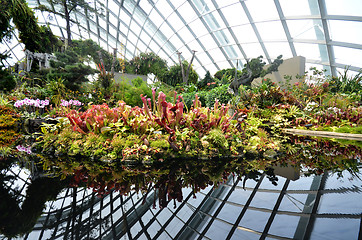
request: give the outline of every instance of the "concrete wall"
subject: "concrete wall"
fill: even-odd
[[[297,82],[301,82],[305,81],[302,79],[298,79],[297,80],[296,75],[304,75],[305,71],[305,61],[306,61],[305,57],[299,56],[296,57],[292,58],[283,60],[283,63],[279,66],[278,71],[279,72],[275,72],[268,74],[264,77],[255,79],[252,83],[253,86],[257,86],[261,84],[262,79],[266,79],[267,78],[271,79],[271,81],[275,82],[280,86],[282,87],[285,82],[284,75],[292,76],[292,81],[291,79],[290,84],[293,84]],[[263,67],[266,69],[269,65],[267,65]]]

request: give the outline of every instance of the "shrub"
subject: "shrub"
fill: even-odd
[[[220,70],[214,74],[214,77],[220,80],[225,77],[230,77],[231,80],[233,80],[235,76],[235,68],[231,68],[227,69],[224,69]],[[243,77],[242,76],[242,72],[239,70],[237,70],[237,78]]]
[[[214,105],[217,98],[220,104],[228,104],[228,102],[232,99],[233,95],[228,92],[228,85],[222,85],[217,87],[216,87],[209,91],[203,91],[187,93],[183,93],[182,96],[184,100],[185,105],[189,108],[192,106],[196,94],[198,96],[202,106],[212,108]]]
[[[4,106],[0,106],[0,146],[7,146],[13,143],[20,135],[17,131],[19,116],[14,110],[8,107]]]
[[[142,106],[142,101],[140,97],[139,97],[141,94],[146,95],[149,97],[152,96],[152,91],[150,87],[148,85],[143,79],[138,77],[139,78],[136,78],[131,81],[132,85],[127,82],[129,81],[123,81],[114,85],[112,89],[112,96],[110,100],[109,100],[112,105],[114,105],[117,101],[121,100],[126,101],[128,105],[133,106]]]
[[[159,78],[163,71],[167,71],[167,66],[166,61],[162,59],[157,55],[155,53],[149,52],[151,53],[142,53],[138,56],[135,57],[128,62],[125,63],[125,70],[127,73],[136,74],[148,75],[149,73],[153,73],[155,76]]]
[[[228,85],[221,85],[221,86],[214,88],[206,94],[205,98],[206,100],[206,107],[213,107],[216,99],[218,99],[219,103],[222,104],[226,104],[232,99],[233,95],[228,92]]]
[[[0,70],[0,90],[5,91],[10,91],[16,87],[16,82],[13,76],[8,73],[8,71]]]
[[[208,93],[207,91],[201,91],[197,92],[193,92],[187,93],[182,94],[183,99],[185,104],[189,110],[193,103],[193,99],[194,101],[195,97],[196,93],[199,98],[199,102],[200,101],[202,106],[206,106],[206,97]]]
[[[162,75],[161,77],[160,75],[160,80],[165,83],[172,86],[176,86],[177,84],[181,84],[183,83],[181,67],[180,65],[173,65],[168,71],[164,71]],[[188,83],[192,83],[196,84],[197,80],[198,80],[198,76],[195,70],[191,67],[190,70],[188,79]],[[188,63],[187,61],[183,61],[183,68],[185,72],[185,75],[189,64]]]

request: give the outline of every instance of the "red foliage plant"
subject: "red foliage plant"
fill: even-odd
[[[166,131],[169,135],[168,141],[173,149],[177,151],[178,147],[174,142],[176,138],[175,134],[177,130],[186,127],[191,127],[203,135],[213,128],[219,128],[226,133],[230,124],[230,120],[234,117],[228,115],[228,106],[223,105],[219,106],[217,99],[213,109],[201,107],[201,104],[197,95],[196,95],[193,106],[189,112],[184,111],[183,99],[175,93],[174,104],[166,101],[166,97],[164,93],[160,92],[156,101],[156,94],[153,88],[153,106],[151,100],[141,94],[141,98],[143,103],[143,107],[131,107],[122,101],[119,102],[119,107],[113,108],[109,108],[107,104],[99,105],[94,105],[89,109],[84,112],[80,112],[73,110],[67,115],[74,130],[84,134],[91,132],[98,134],[102,132],[102,129],[120,121],[134,133],[143,134],[149,129],[160,127]]]

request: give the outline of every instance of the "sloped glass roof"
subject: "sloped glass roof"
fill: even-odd
[[[111,53],[113,48],[117,48],[118,52],[128,60],[142,52],[148,52],[152,51],[167,61],[170,66],[178,63],[177,51],[181,52],[181,58],[190,61],[193,50],[197,51],[193,64],[195,69],[202,78],[207,70],[212,74],[221,69],[236,67],[239,60],[239,69],[248,58],[254,58],[262,55],[267,63],[272,62],[278,55],[282,54],[284,59],[296,56],[305,56],[307,69],[312,66],[327,69],[327,75],[333,75],[347,67],[353,71],[359,71],[362,67],[362,5],[360,0],[229,0],[179,0],[175,1],[167,0],[95,0],[96,6],[104,5],[104,16],[96,16],[89,19],[81,9],[72,12],[72,18],[77,20],[80,24],[73,24],[71,28],[73,39],[92,39]],[[49,13],[37,11],[37,15],[40,23],[49,23],[55,35],[66,38],[65,23],[64,19]],[[24,57],[23,46],[16,42],[18,38],[13,38],[12,42],[2,46],[2,52],[11,53],[12,58],[8,60],[9,66]],[[40,4],[45,4],[45,0],[27,0],[31,8]]]

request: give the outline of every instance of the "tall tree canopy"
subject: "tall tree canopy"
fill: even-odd
[[[10,2],[7,0],[0,0],[0,42],[1,44],[3,40],[9,40],[11,37],[11,24],[10,26],[11,13]],[[7,55],[5,54],[0,53],[0,61],[2,64],[2,60],[6,59]]]
[[[282,55],[279,55],[269,66],[267,69],[262,68],[267,64],[262,60],[263,57],[261,56],[254,58],[249,61],[249,67],[252,72],[252,74],[249,86],[253,80],[259,77],[263,77],[269,73],[278,71],[278,67],[283,63]],[[247,75],[247,67],[246,64],[242,71],[243,75]]]
[[[72,11],[80,11],[80,9],[84,9],[84,14],[88,17],[93,17],[94,14],[102,15],[104,10],[104,5],[94,0],[90,2],[83,0],[46,0],[50,6],[46,6],[41,4],[36,8],[42,11],[46,11],[60,16],[66,20],[67,41],[69,46],[72,44],[71,31],[70,26],[71,28],[71,23],[80,24],[76,20],[71,18]]]
[[[48,26],[39,26],[37,22],[37,18],[31,8],[29,8],[25,0],[0,0],[0,43],[4,40],[11,40],[11,35],[12,27],[10,23],[11,19],[12,19],[16,28],[18,29],[20,41],[25,45],[25,48],[33,52],[47,52],[49,53],[53,51],[53,47],[57,42],[58,40],[53,34]]]
[[[79,55],[82,62],[87,61],[93,61],[98,67],[100,63],[101,63],[98,52],[102,52],[101,53],[103,59],[104,67],[106,71],[111,71],[112,62],[113,60],[113,56],[108,52],[99,46],[97,43],[90,39],[86,39],[88,40],[73,40],[72,43],[72,49]],[[115,66],[115,71],[120,71],[121,66],[120,65],[119,61],[116,61]]]
[[[167,84],[172,86],[176,86],[178,84],[183,84],[183,80],[181,66],[179,65],[174,65],[173,67],[172,65],[168,71],[164,71],[160,79],[163,82]],[[196,72],[191,65],[190,72],[188,77],[188,81],[189,85],[191,83],[196,84],[198,79],[198,76]],[[187,61],[184,61],[182,62],[184,69],[187,69],[189,64]]]
[[[10,23],[11,17],[11,12],[12,14],[11,7],[12,5],[10,1],[6,0],[0,0],[0,42],[1,42],[6,39],[10,39],[11,35],[11,27]]]
[[[167,70],[167,65],[166,61],[154,53],[152,52],[148,52],[150,53],[140,53],[140,55],[136,56],[132,59],[129,61],[125,62],[125,71],[128,73],[146,75],[150,74],[148,73],[152,73],[159,79],[165,70],[166,72]]]

